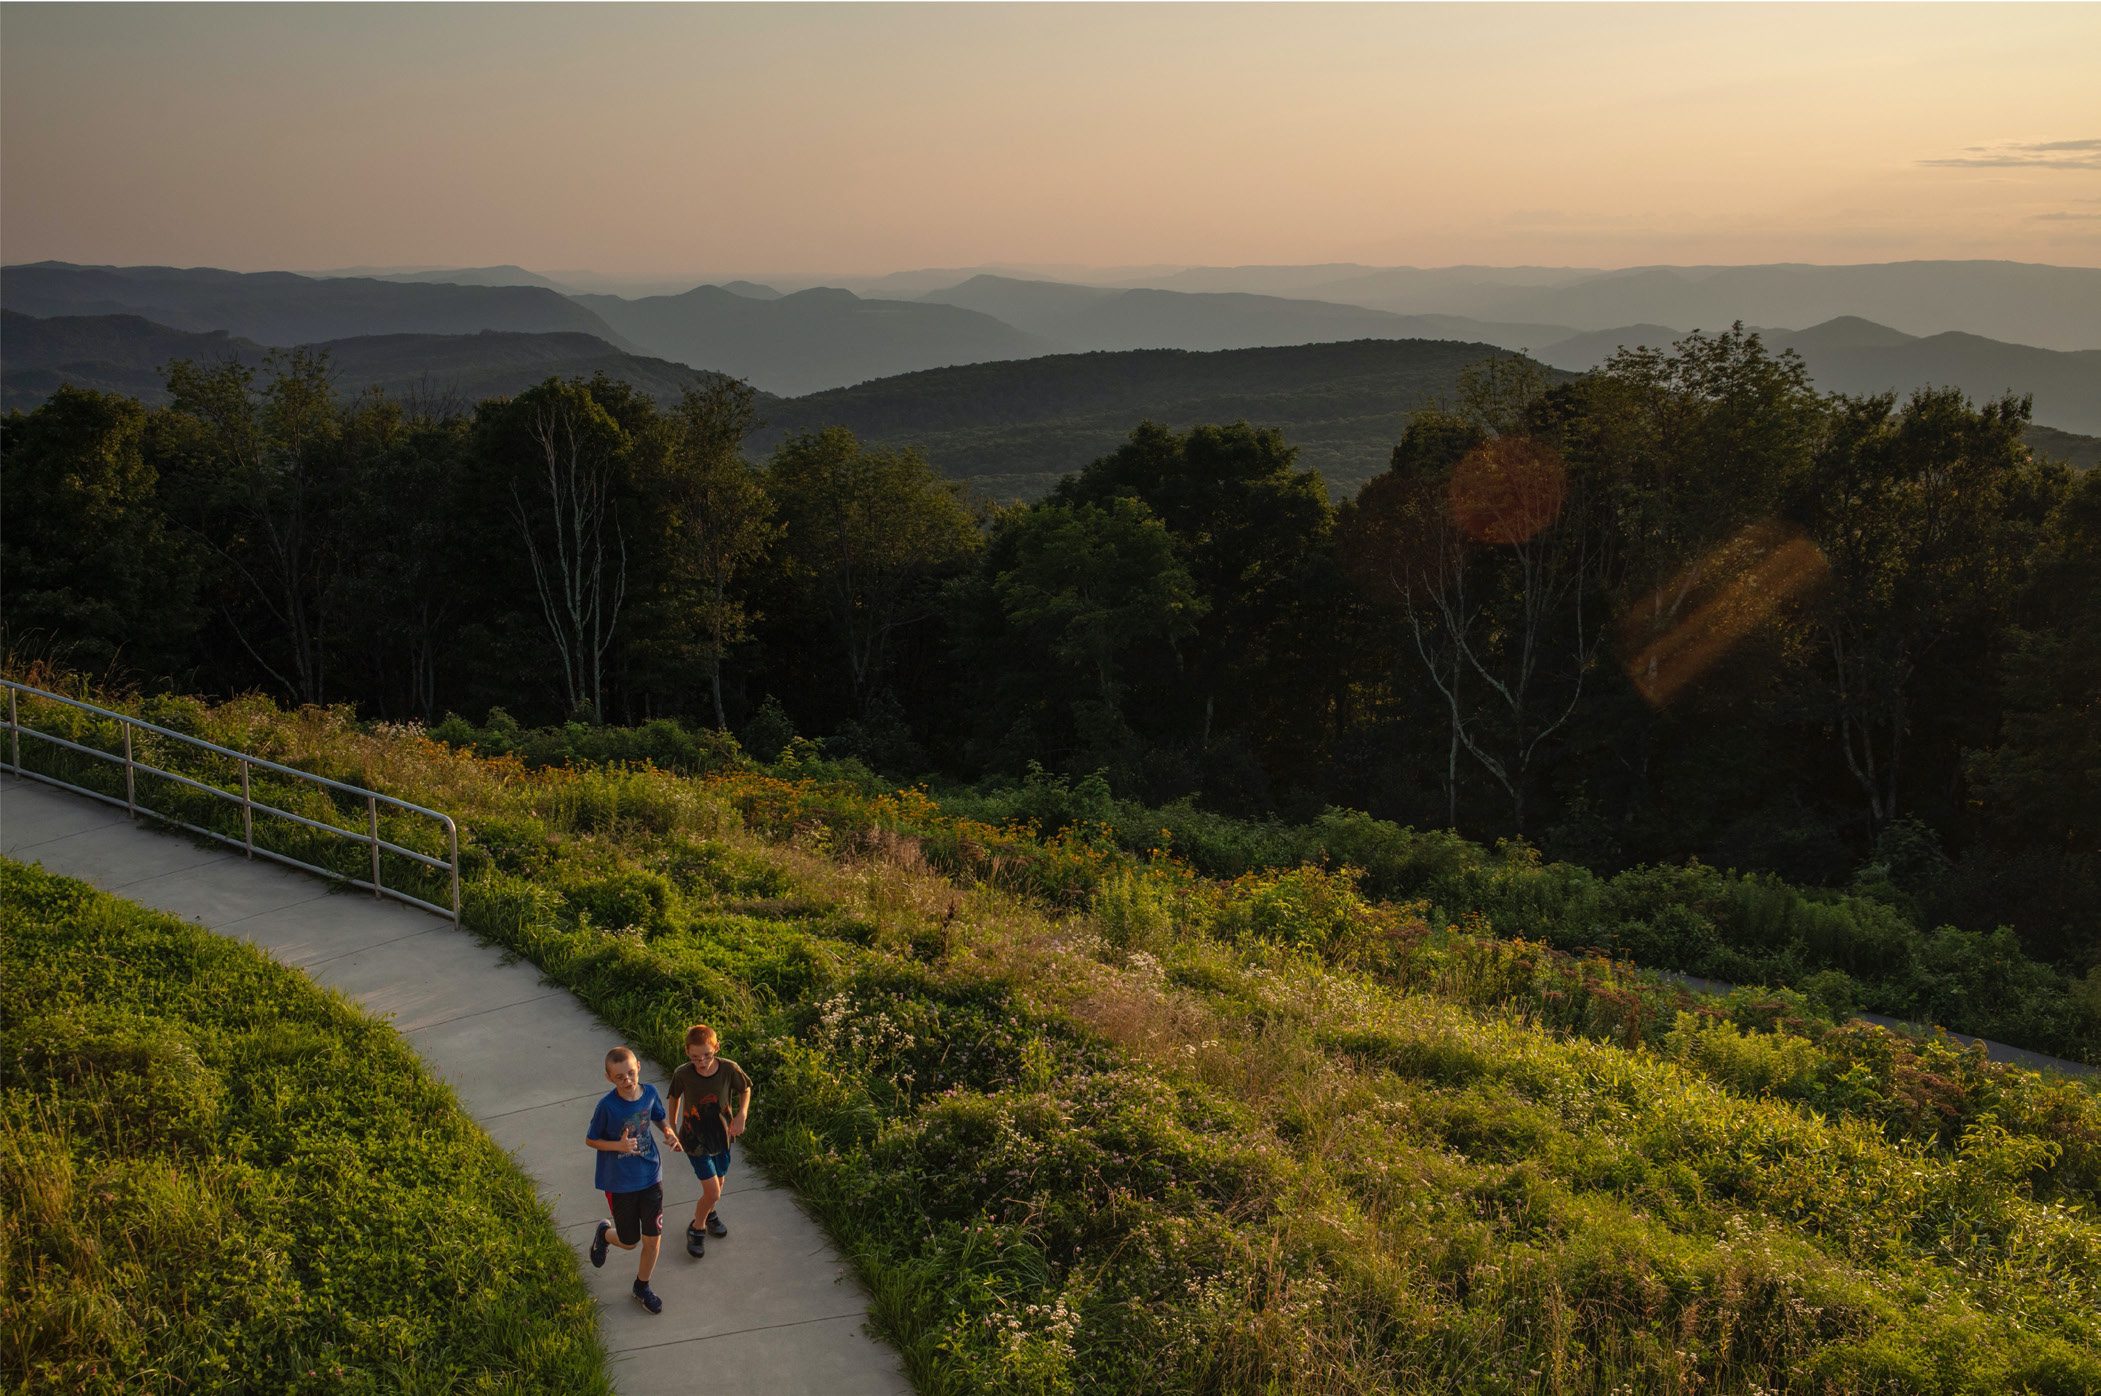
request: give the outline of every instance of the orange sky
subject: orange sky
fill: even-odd
[[[637,276],[879,271],[998,262],[1096,265],[1292,263],[1620,265],[1980,257],[2101,266],[2101,5],[1637,6],[161,6],[0,7],[0,257],[245,268],[503,264]]]

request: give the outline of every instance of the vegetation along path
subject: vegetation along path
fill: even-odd
[[[605,1210],[582,1139],[593,1101],[605,1090],[598,1063],[620,1037],[534,970],[423,912],[355,895],[334,895],[321,881],[136,828],[124,813],[76,796],[9,777],[0,785],[0,852],[250,942],[392,1021],[474,1117],[531,1175],[580,1256]],[[684,1255],[678,1236],[700,1186],[676,1155],[664,1170],[667,1242],[653,1281],[665,1310],[654,1318],[628,1299],[633,1260],[616,1251],[603,1270],[582,1269],[601,1306],[601,1326],[618,1390],[629,1395],[691,1390],[698,1369],[711,1393],[908,1392],[896,1354],[864,1333],[867,1299],[816,1226],[740,1157],[721,1210],[732,1231],[697,1262]],[[661,1072],[645,1060],[645,1076],[665,1088]]]

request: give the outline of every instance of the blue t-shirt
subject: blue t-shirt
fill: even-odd
[[[645,1190],[660,1181],[662,1169],[656,1139],[651,1126],[666,1121],[666,1110],[654,1085],[643,1083],[638,1097],[631,1101],[622,1098],[617,1090],[608,1092],[597,1104],[586,1136],[587,1140],[615,1140],[629,1135],[642,1141],[638,1152],[630,1154],[596,1150],[595,1186],[605,1192],[631,1192]]]

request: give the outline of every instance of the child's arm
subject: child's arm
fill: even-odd
[[[654,1121],[662,1132],[668,1148],[674,1152],[683,1152],[682,1146],[678,1139],[672,1121],[676,1119],[675,1112],[666,1110],[661,1099],[659,1099],[657,1111],[654,1117]]]
[[[746,1130],[747,1113],[751,1095],[751,1087],[747,1084],[740,1094],[733,1117],[727,1122],[726,1129],[728,1137],[733,1139],[739,1137]]]
[[[601,1114],[594,1114],[585,1136],[585,1143],[595,1151],[631,1154],[639,1151],[640,1141],[626,1134],[624,1130],[619,1136],[610,1138],[604,1137],[599,1133],[602,1128],[611,1128],[611,1122]]]

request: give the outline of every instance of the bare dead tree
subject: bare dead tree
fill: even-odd
[[[595,718],[602,716],[604,658],[611,645],[625,593],[627,561],[624,534],[611,506],[614,460],[602,443],[589,439],[572,405],[558,400],[535,409],[528,431],[542,458],[549,526],[543,542],[521,488],[513,481],[513,515],[526,545],[545,621],[560,657],[568,701],[573,712],[588,704]],[[609,580],[604,537],[610,526],[618,559]]]
[[[1449,727],[1447,771],[1448,817],[1457,824],[1458,753],[1467,752],[1510,798],[1517,829],[1523,832],[1531,773],[1543,745],[1572,718],[1602,638],[1586,620],[1585,603],[1596,572],[1593,531],[1569,505],[1566,474],[1553,453],[1520,437],[1494,438],[1459,464],[1449,479],[1397,482],[1383,501],[1367,490],[1364,505],[1383,514],[1365,538],[1371,569],[1400,608],[1417,654],[1446,709]],[[1540,712],[1549,671],[1560,657],[1574,675],[1566,699]]]

